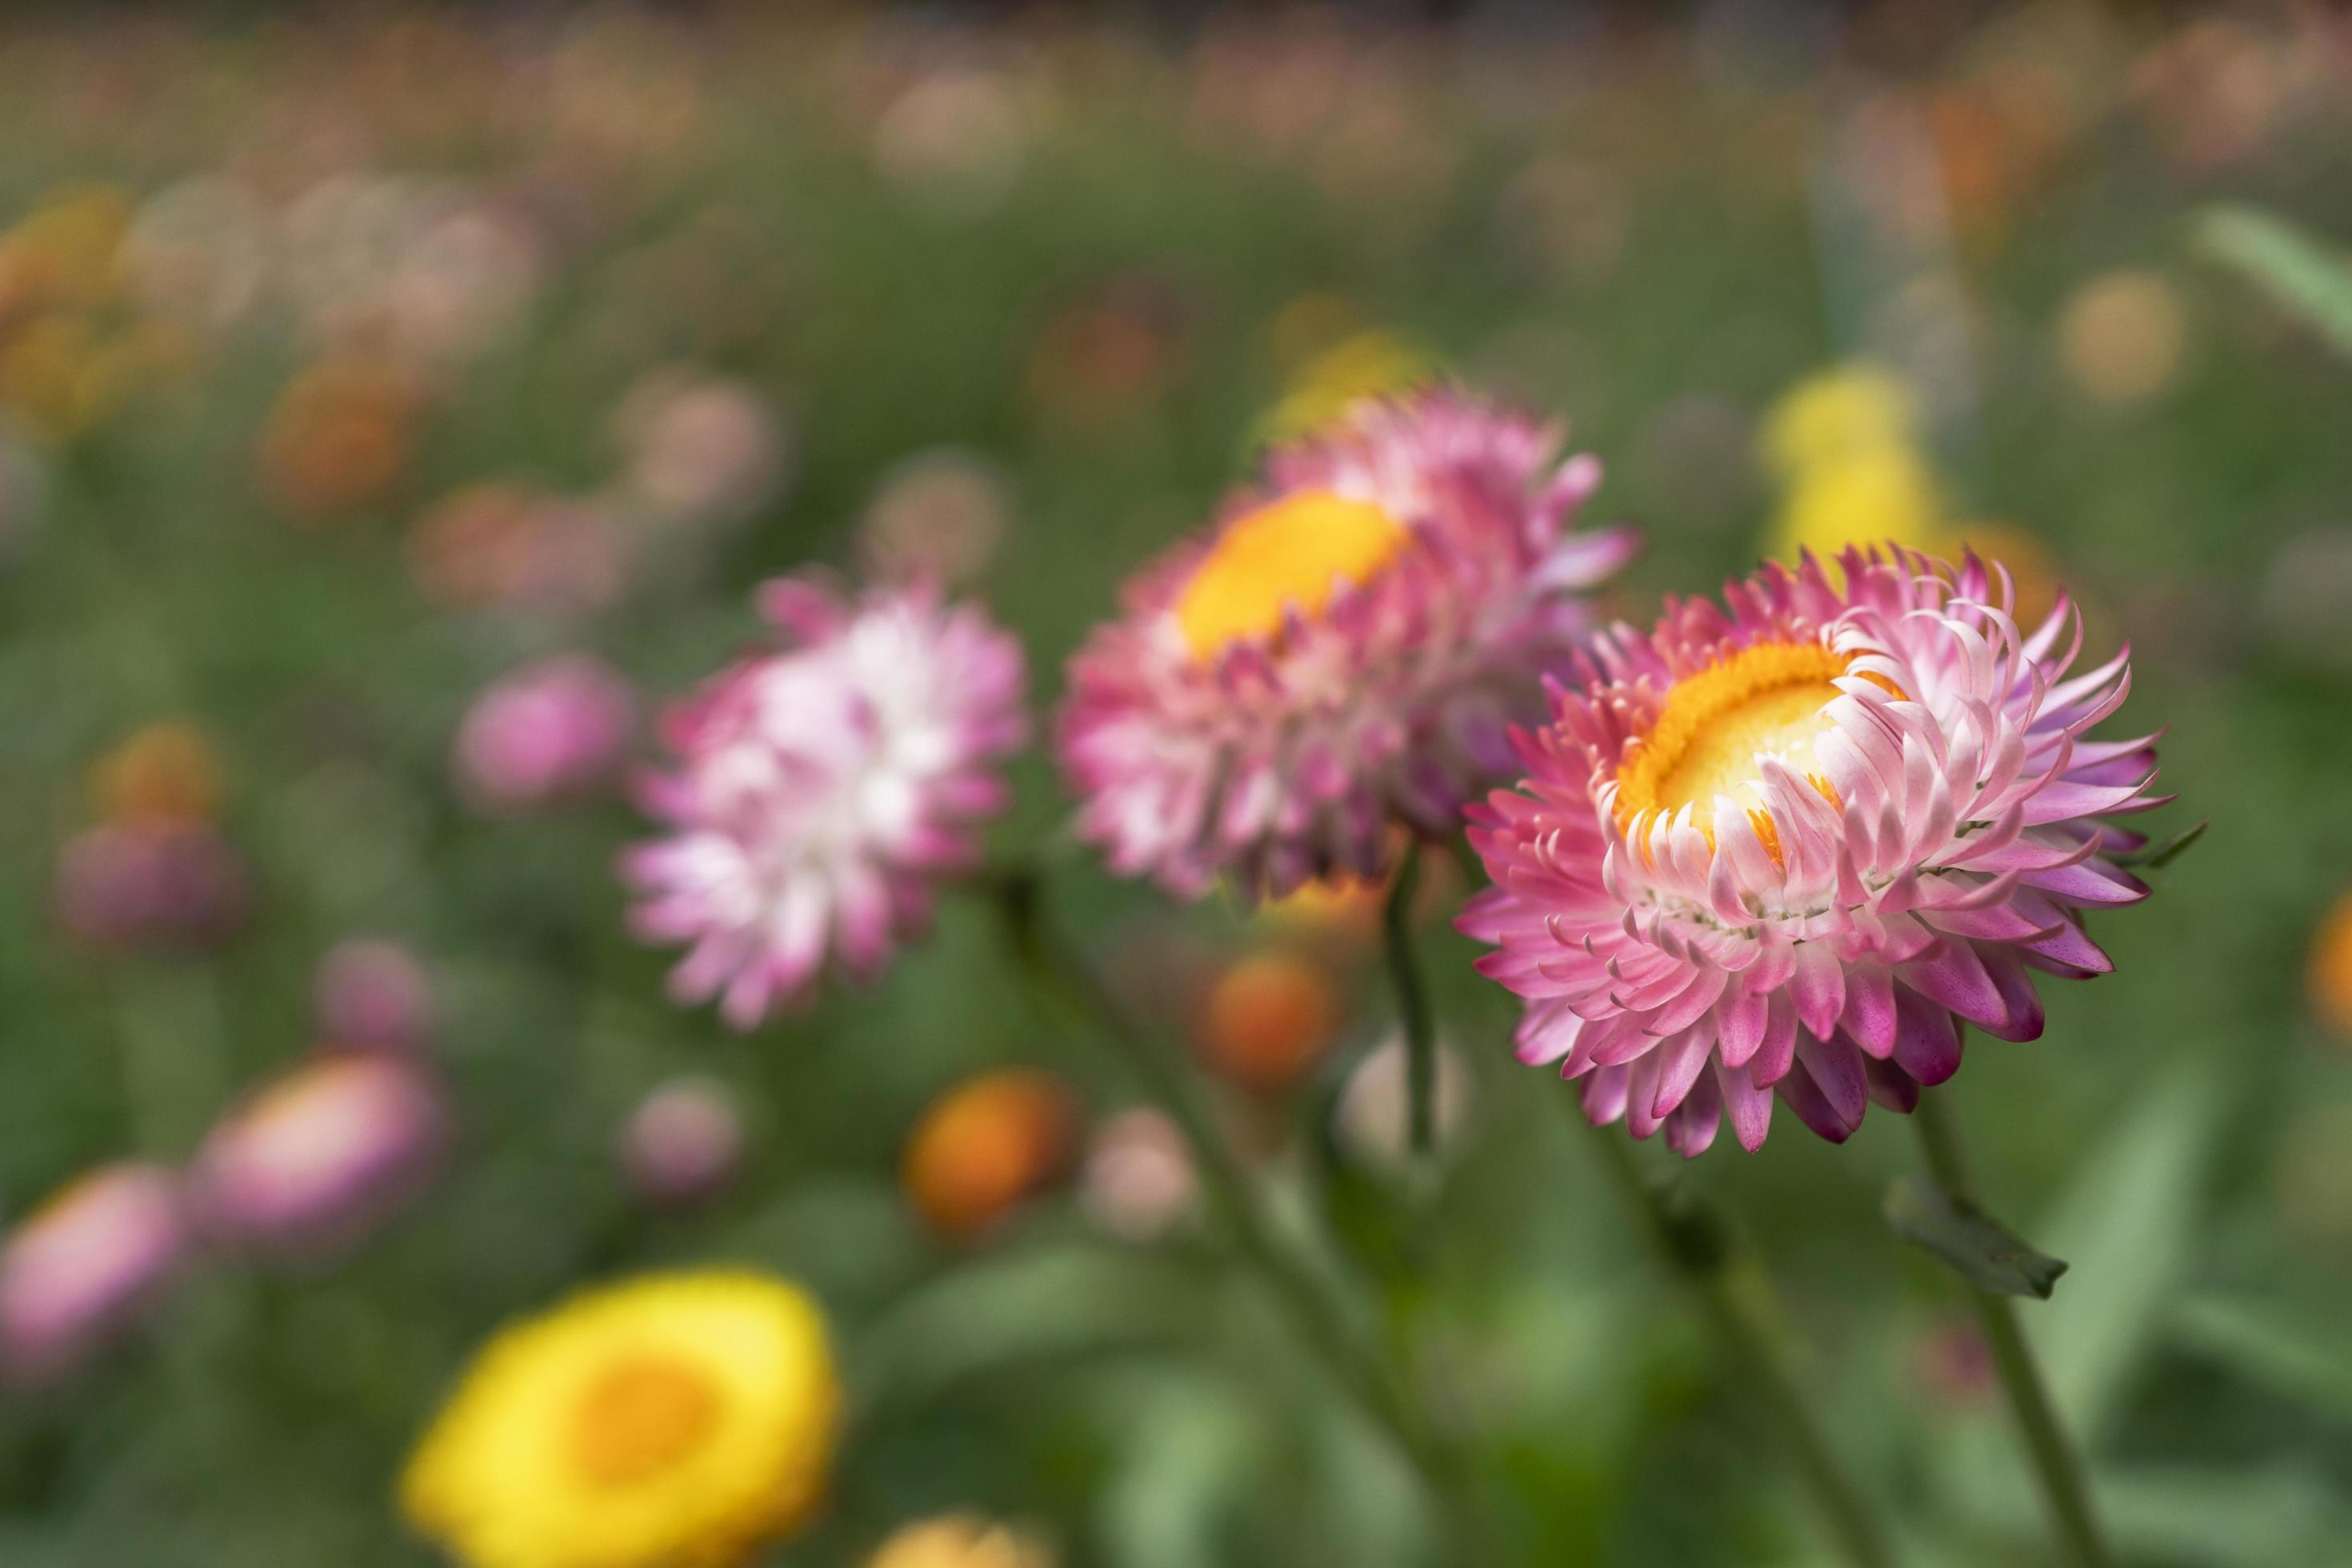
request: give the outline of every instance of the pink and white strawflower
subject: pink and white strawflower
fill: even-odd
[[[635,723],[635,699],[629,683],[593,656],[575,654],[552,658],[510,672],[493,682],[478,696],[460,725],[452,763],[460,790],[486,811],[523,811],[592,791],[614,776]]]
[[[2102,819],[2154,807],[2155,736],[2094,742],[2088,733],[2120,706],[2130,686],[2127,653],[2077,675],[2081,620],[2064,602],[2031,635],[2015,624],[2008,574],[1969,556],[1958,569],[1904,550],[1844,553],[1841,588],[1810,555],[1795,572],[1775,565],[1726,587],[1724,601],[1671,601],[1652,634],[1621,626],[1599,638],[1581,688],[1554,692],[1550,725],[1516,738],[1528,777],[1474,812],[1470,837],[1495,883],[1466,907],[1460,929],[1496,946],[1478,967],[1524,998],[1519,1058],[1581,1080],[1587,1115],[1697,1154],[1727,1115],[1743,1147],[1761,1146],[1776,1097],[1819,1135],[1841,1142],[1859,1126],[1869,1099],[1906,1112],[1959,1067],[1963,1025],[2011,1040],[2036,1038],[2044,1020],[2032,973],[2084,977],[2113,967],[2082,926],[2084,910],[2137,901],[2148,889],[2111,858],[2141,841]]]
[[[1452,832],[1462,805],[1511,773],[1508,726],[1541,717],[1540,676],[1565,668],[1587,621],[1580,594],[1621,567],[1635,548],[1630,531],[1569,532],[1570,518],[1600,480],[1597,461],[1559,456],[1560,431],[1444,390],[1359,404],[1324,433],[1273,450],[1259,484],[1234,498],[1213,530],[1171,551],[1128,584],[1121,618],[1097,628],[1073,658],[1057,735],[1061,765],[1081,802],[1077,828],[1121,874],[1148,875],[1179,896],[1198,896],[1223,876],[1245,896],[1281,896],[1317,876],[1384,877],[1401,823],[1431,836]]]
[[[189,1250],[179,1180],[162,1165],[124,1162],[100,1168],[75,1180],[28,1215],[0,1247],[0,1370],[11,1383],[41,1383],[68,1373],[133,1322],[178,1276]]]
[[[687,1005],[719,997],[722,1016],[738,1028],[751,1028],[773,1009],[807,997],[829,957],[854,977],[877,973],[900,942],[926,927],[940,879],[976,868],[982,851],[978,826],[1010,804],[1000,765],[1025,740],[1024,659],[1018,643],[974,606],[945,604],[930,585],[875,588],[853,602],[814,575],[771,582],[757,601],[784,646],[739,659],[667,716],[661,735],[677,764],[643,785],[640,804],[667,831],[624,857],[623,876],[641,895],[632,923],[645,940],[689,947],[672,978],[673,994]]]

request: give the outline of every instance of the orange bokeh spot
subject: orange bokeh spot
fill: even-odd
[[[1253,1091],[1273,1093],[1293,1086],[1309,1072],[1332,1040],[1339,1012],[1329,980],[1318,965],[1293,953],[1269,952],[1244,957],[1229,966],[1213,986],[1201,1026],[1200,1049],[1208,1068]]]
[[[1075,1154],[1079,1117],[1076,1096],[1065,1083],[1049,1074],[1024,1068],[982,1074],[947,1092],[924,1113],[908,1141],[902,1166],[902,1183],[912,1205],[934,1231],[951,1239],[968,1239],[995,1226],[1027,1197],[1051,1184],[1068,1170]]]

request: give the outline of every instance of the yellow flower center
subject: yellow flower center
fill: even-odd
[[[1827,795],[1836,797],[1815,766],[1814,742],[1833,726],[1826,708],[1841,693],[1832,682],[1846,672],[1847,658],[1816,644],[1765,643],[1748,647],[1675,684],[1650,733],[1633,746],[1619,769],[1618,818],[1630,833],[1651,814],[1671,815],[1685,805],[1707,805],[1719,794],[1749,805],[1752,818],[1762,816],[1759,757],[1775,753]],[[1777,842],[1766,816],[1758,830],[1777,858]]]
[[[1377,505],[1316,489],[1289,495],[1250,512],[1231,523],[1189,582],[1175,608],[1178,623],[1195,658],[1210,658],[1236,639],[1274,635],[1282,627],[1286,607],[1294,604],[1309,618],[1322,613],[1341,579],[1361,586],[1388,564],[1410,537],[1409,531]]]
[[[573,1410],[570,1455],[577,1472],[596,1488],[618,1489],[638,1484],[681,1461],[703,1442],[716,1426],[719,1413],[719,1396],[706,1375],[673,1357],[645,1353],[614,1363],[593,1382]]]

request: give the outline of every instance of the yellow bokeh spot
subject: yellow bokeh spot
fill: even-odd
[[[1046,1546],[1021,1533],[976,1516],[957,1513],[906,1525],[887,1539],[866,1562],[866,1568],[1053,1568],[1055,1557]]]
[[[1935,478],[1920,453],[1910,447],[1890,446],[1854,450],[1797,474],[1789,487],[1773,528],[1770,554],[1791,562],[1805,549],[1828,561],[1850,545],[1867,546],[1891,542],[1931,552],[1944,546],[1943,509]]]
[[[1826,370],[1801,382],[1782,395],[1767,416],[1762,443],[1765,458],[1783,475],[1793,476],[1853,455],[1884,447],[1911,446],[1917,438],[1918,413],[1916,399],[1901,381],[1886,372],[1864,364]]]
[[[1638,742],[1619,769],[1618,818],[1630,831],[1653,815],[1671,815],[1687,804],[1698,806],[1702,827],[1713,799],[1723,795],[1750,808],[1763,805],[1758,763],[1766,753],[1778,756],[1801,776],[1818,778],[1814,742],[1833,726],[1826,708],[1841,693],[1832,682],[1846,672],[1846,658],[1817,644],[1756,644],[1675,684],[1649,734]]]
[[[1280,630],[1288,605],[1311,618],[1322,613],[1341,581],[1362,586],[1383,570],[1410,538],[1409,531],[1377,505],[1316,489],[1286,496],[1229,523],[1179,598],[1175,610],[1178,625],[1194,658],[1208,659],[1237,639],[1271,637]]]
[[[715,1428],[720,1409],[719,1397],[707,1376],[680,1360],[640,1354],[618,1360],[588,1385],[575,1410],[571,1436],[572,1462],[583,1479],[597,1488],[620,1488],[636,1485],[667,1469],[692,1454]]]
[[[1357,331],[1311,355],[1290,378],[1282,395],[1260,420],[1257,434],[1263,441],[1278,442],[1310,434],[1343,416],[1352,405],[1364,398],[1402,394],[1430,384],[1437,366],[1428,354],[1402,339],[1377,330]]]

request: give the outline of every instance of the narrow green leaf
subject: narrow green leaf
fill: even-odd
[[[2196,843],[2210,827],[2210,820],[2209,816],[2167,840],[2132,855],[2116,858],[2116,864],[2154,870],[2167,866]]]
[[[2067,1264],[2040,1252],[1981,1210],[1926,1175],[1915,1175],[1891,1183],[1885,1200],[1885,1219],[1897,1235],[1941,1258],[1976,1288],[1993,1293],[2047,1300]]]
[[[2341,1321],[2265,1300],[2207,1295],[2184,1303],[2171,1324],[2175,1341],[2216,1361],[2269,1391],[2342,1421],[2352,1423],[2352,1332]]]
[[[2209,209],[2197,222],[2194,243],[2205,255],[2240,273],[2322,333],[2341,352],[2352,355],[2352,258],[2272,215],[2246,206],[2223,206]]]
[[[2221,1083],[2210,1054],[2192,1051],[2118,1110],[2101,1136],[2084,1144],[2075,1155],[2076,1176],[2035,1228],[2075,1265],[2069,1289],[2031,1325],[2062,1416],[2085,1443],[2095,1443],[2175,1300],[2205,1238],[2205,1190],[2216,1133],[2235,1101],[2231,1084]]]

